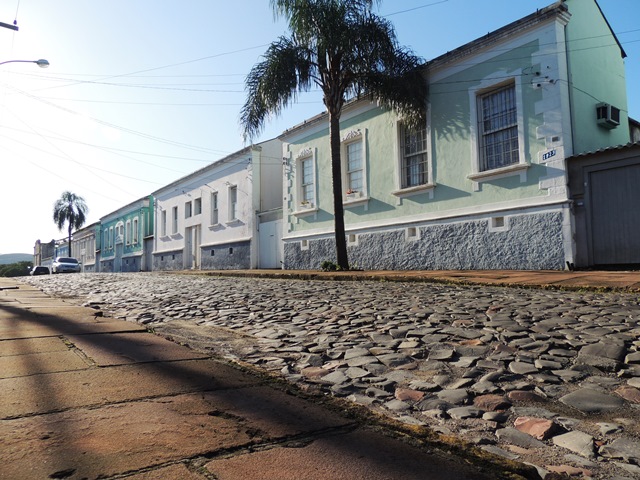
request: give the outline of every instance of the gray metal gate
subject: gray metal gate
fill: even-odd
[[[591,252],[594,265],[635,264],[640,264],[640,164],[597,170],[589,171],[588,184],[589,196]]]

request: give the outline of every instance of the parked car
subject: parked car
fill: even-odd
[[[59,273],[63,273],[80,272],[80,265],[77,259],[70,257],[58,257],[53,261],[51,270],[53,274]]]
[[[44,266],[35,266],[30,270],[30,275],[34,276],[39,275],[46,275],[50,274],[50,271],[48,267]]]

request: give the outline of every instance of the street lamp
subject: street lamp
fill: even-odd
[[[0,66],[1,65],[9,63],[34,63],[38,65],[38,66],[42,68],[46,68],[50,65],[48,61],[45,59],[41,59],[37,60],[11,60],[0,62]]]

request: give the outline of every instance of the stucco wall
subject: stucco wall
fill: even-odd
[[[555,45],[559,38],[559,22],[549,20],[500,43],[477,50],[462,62],[437,65],[429,73],[430,89],[427,127],[428,169],[431,173],[433,187],[409,192],[402,191],[400,183],[400,151],[398,118],[392,113],[363,102],[349,106],[343,113],[340,126],[341,138],[347,138],[352,131],[362,134],[364,162],[363,202],[355,204],[346,203],[344,216],[346,225],[385,223],[403,217],[450,217],[453,212],[469,214],[513,207],[527,207],[553,200],[566,200],[563,160],[565,143],[570,141],[570,124],[565,117],[565,102],[561,101],[563,88],[559,82],[541,84],[541,62],[545,62],[545,75],[559,76],[559,57],[557,49],[547,49],[547,45]],[[321,234],[333,228],[333,201],[331,175],[327,174],[331,162],[327,119],[321,118],[287,135],[288,175],[288,202],[284,205],[288,220],[285,238],[304,234]],[[477,122],[477,96],[507,83],[514,85],[518,113],[519,157],[522,168],[515,173],[497,172],[495,176],[473,177],[478,155],[477,133],[471,134]],[[304,152],[313,152],[315,160],[316,199],[312,216],[299,213],[299,182],[296,159]],[[555,158],[558,162],[551,164],[547,158]]]
[[[376,232],[357,234],[357,245],[348,246],[350,264],[356,267],[375,270],[410,270],[425,269],[429,270],[450,269],[522,269],[526,270],[547,269],[564,269],[565,257],[563,245],[563,216],[561,212],[527,214],[507,217],[508,231],[490,231],[490,219],[480,219],[461,222],[416,226],[416,240],[407,240],[406,228],[394,228]],[[301,241],[289,241],[285,243],[285,269],[318,269],[324,260],[336,261],[333,236],[315,240],[308,240],[308,250],[301,250]]]
[[[630,140],[628,126],[626,84],[624,62],[621,51],[598,7],[593,1],[569,0],[568,5],[571,16],[567,29],[568,62],[571,75],[570,89],[572,100],[572,116],[574,120],[574,154],[594,151],[609,146],[626,144]],[[596,105],[600,102],[606,102],[620,109],[620,126],[610,130],[598,126],[596,119]]]

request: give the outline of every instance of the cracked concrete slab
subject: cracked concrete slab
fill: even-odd
[[[349,425],[351,422],[345,418],[331,412],[320,406],[269,387],[258,386],[246,388],[203,393],[203,398],[225,414],[239,417],[256,428],[269,433],[273,437],[279,437],[297,435],[304,433]]]
[[[130,401],[139,399],[198,391],[198,392],[222,389],[241,388],[259,382],[256,378],[242,373],[228,366],[207,360],[190,360],[174,362],[151,363],[36,375],[0,380],[0,419],[39,414],[67,409]]]
[[[53,337],[47,337],[45,338],[31,338],[10,340],[0,341],[0,356],[22,355],[40,353],[67,351],[69,348],[61,338]]]
[[[99,366],[110,366],[146,362],[170,361],[208,358],[208,356],[154,335],[149,335],[145,332],[135,333],[92,334],[82,335],[68,335],[68,340],[90,358]]]
[[[290,443],[266,450],[253,452],[228,458],[215,459],[207,464],[206,468],[220,480],[270,480],[276,478],[280,480],[315,480],[338,479],[361,480],[388,480],[392,479],[415,480],[486,479],[490,478],[475,470],[468,469],[452,458],[434,455],[425,464],[425,451],[410,447],[400,448],[397,442],[388,437],[368,430],[360,429],[347,435],[321,437],[309,443]],[[326,460],[318,464],[317,458],[322,458]]]
[[[75,352],[67,349],[66,351],[7,356],[0,356],[0,379],[27,376],[37,374],[61,372],[86,369],[88,365],[87,361],[80,356]]]
[[[107,477],[145,467],[250,444],[253,436],[249,427],[232,418],[210,415],[211,405],[198,395],[186,395],[104,406],[97,409],[79,409],[53,414],[9,420],[0,423],[0,437],[4,446],[0,450],[0,480],[14,480],[18,478],[87,478]],[[63,477],[54,475],[64,471],[73,473]]]

